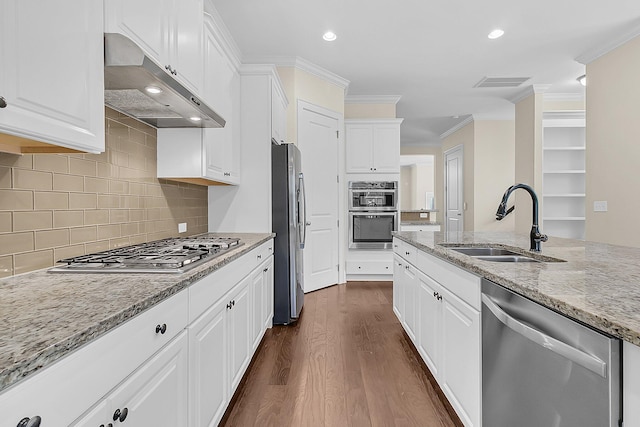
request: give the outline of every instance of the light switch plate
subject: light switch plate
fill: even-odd
[[[607,212],[608,210],[607,201],[594,201],[594,206],[593,208],[594,212]]]
[[[421,218],[428,218],[429,216],[429,214],[427,213],[420,213],[419,216]]]
[[[178,226],[178,231],[179,233],[183,233],[187,231],[187,223],[179,223]]]

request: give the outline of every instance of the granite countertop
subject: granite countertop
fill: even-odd
[[[64,356],[92,340],[101,336],[138,314],[175,294],[207,275],[220,268],[275,236],[271,233],[209,233],[210,236],[239,237],[244,244],[189,271],[181,274],[100,273],[52,273],[42,270],[0,280],[0,373],[0,391]]]
[[[511,233],[471,232],[449,234],[442,232],[394,232],[395,236],[425,251],[503,286],[568,316],[629,342],[640,346],[640,265],[635,263],[640,259],[640,249],[578,240],[549,237],[549,241],[542,244],[542,255],[561,259],[567,262],[523,263],[501,263],[478,260],[443,247],[439,243],[456,243],[479,245],[490,243],[520,248],[529,248],[529,236]]]
[[[403,213],[415,213],[434,212],[439,212],[439,210],[435,209],[423,209],[411,210],[407,210],[401,209],[400,212]]]

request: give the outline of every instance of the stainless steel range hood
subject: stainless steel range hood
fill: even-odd
[[[224,127],[226,121],[145,54],[140,47],[127,37],[120,34],[105,33],[105,66],[104,70],[105,84],[105,104],[115,109],[158,128],[217,128]]]

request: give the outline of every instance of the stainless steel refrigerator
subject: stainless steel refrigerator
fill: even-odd
[[[297,321],[303,306],[304,295],[303,288],[303,252],[306,235],[306,223],[304,177],[301,171],[301,157],[300,152],[294,144],[285,144],[279,145],[273,144],[272,149],[272,231],[276,233],[274,253],[274,324],[287,324]]]

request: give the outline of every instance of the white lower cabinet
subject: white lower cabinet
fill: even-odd
[[[147,427],[180,425],[187,417],[187,396],[185,392],[187,385],[187,331],[182,331],[176,338],[159,352],[150,360],[138,369],[118,388],[100,402],[85,416],[72,425],[76,427],[84,426],[89,427],[104,425],[124,423],[134,426]]]
[[[394,310],[416,348],[465,426],[481,426],[481,337],[479,301],[480,293],[480,278],[458,268],[403,242],[396,246],[394,241],[394,247],[396,251],[394,269]],[[395,306],[396,296],[402,303]],[[464,289],[460,296],[454,293]],[[417,263],[420,267],[413,266],[412,261]],[[411,258],[411,263],[404,256]]]
[[[261,338],[272,324],[273,308],[273,241],[270,240],[194,283],[188,288],[145,311],[111,331],[0,394],[0,427],[14,427],[24,418],[42,417],[41,426],[105,427],[132,426],[138,427],[215,426],[220,421],[255,352],[251,340],[254,333]],[[259,293],[255,294],[254,283],[260,283]]]

